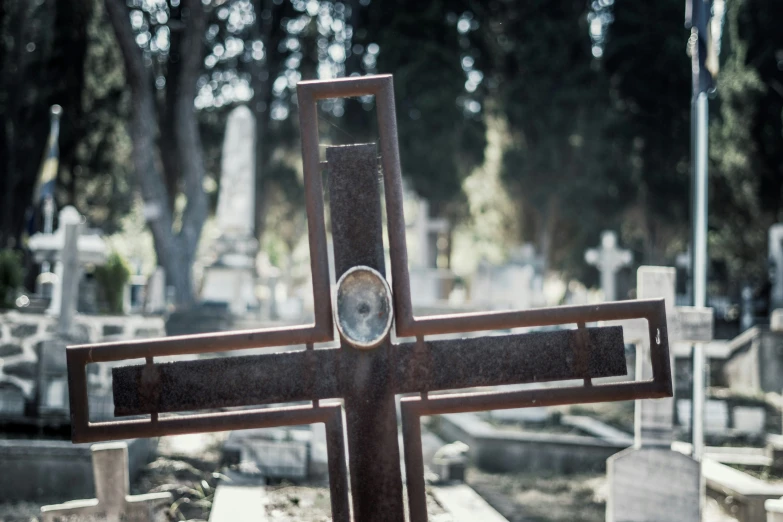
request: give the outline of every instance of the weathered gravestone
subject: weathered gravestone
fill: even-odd
[[[148,278],[145,290],[145,295],[143,308],[145,313],[149,314],[153,314],[165,312],[167,306],[165,276],[165,272],[163,268],[158,266]]]
[[[636,400],[634,446],[609,458],[607,468],[610,492],[607,504],[607,522],[661,522],[675,520],[685,522],[700,520],[703,486],[700,463],[689,456],[671,450],[673,422],[673,400],[669,398],[655,401]],[[637,298],[663,297],[666,304],[671,341],[708,342],[712,337],[712,310],[687,307],[675,307],[675,272],[674,268],[642,266],[637,272]],[[645,325],[635,321],[624,323],[625,341],[637,345],[637,379],[649,379],[651,374],[645,356],[649,349]]]
[[[162,504],[171,502],[171,493],[155,493],[133,496],[129,495],[128,452],[126,442],[97,444],[92,446],[92,456],[96,498],[70,501],[63,504],[45,506],[41,508],[42,522],[153,522],[157,520],[156,513]]]
[[[215,263],[205,268],[201,299],[206,302],[224,304],[235,315],[245,314],[248,310],[258,306],[255,290],[257,241],[254,236],[255,202],[255,117],[246,106],[239,106],[232,111],[228,118],[222,156],[220,189],[216,214],[216,226],[220,234],[214,245]]]
[[[588,249],[585,253],[585,261],[589,264],[596,266],[600,273],[601,288],[604,294],[604,301],[613,301],[617,299],[616,290],[616,275],[619,270],[632,262],[632,255],[630,251],[618,248],[616,232],[611,231],[603,231],[601,238],[601,244],[600,248],[594,249]]]
[[[775,309],[779,308],[783,308],[783,223],[778,223],[770,227],[768,234],[768,246],[770,269],[770,274],[772,281],[772,289],[770,299],[770,312]]]
[[[444,303],[448,299],[455,277],[450,270],[438,267],[439,248],[438,243],[450,230],[450,223],[444,218],[430,218],[430,205],[425,199],[418,199],[416,218],[413,227],[417,245],[417,254],[413,261],[409,276],[411,280],[411,286],[417,290],[412,297],[414,306],[431,307]]]
[[[78,282],[81,277],[81,271],[84,266],[90,264],[101,264],[105,262],[107,257],[107,246],[101,237],[96,234],[81,234],[82,217],[74,207],[66,206],[59,212],[59,225],[54,234],[34,234],[29,241],[29,247],[36,261],[40,263],[49,262],[56,262],[52,299],[48,312],[53,315],[61,315],[64,300],[74,299],[73,311],[75,311],[75,294],[78,290]],[[63,253],[66,243],[66,228],[78,226],[76,245],[76,260],[71,256],[68,260],[69,266],[66,271]],[[74,294],[67,295],[63,293],[66,276],[71,281],[70,285],[75,285]]]
[[[298,91],[315,319],[313,324],[284,328],[68,347],[73,441],[90,441],[143,436],[318,423],[326,425],[333,521],[382,521],[403,522],[404,512],[395,395],[411,394],[400,401],[410,521],[427,520],[420,419],[423,415],[672,396],[665,310],[662,299],[573,307],[425,317],[413,316],[402,207],[402,188],[391,75],[299,83]],[[317,100],[327,98],[374,95],[378,112],[381,159],[394,293],[386,283],[376,145],[332,147],[326,149],[335,268],[338,283],[331,301],[317,129]],[[652,354],[653,379],[645,382],[621,382],[594,386],[591,379],[626,374],[621,327],[586,327],[588,321],[646,318]],[[144,419],[90,423],[85,387],[87,363],[138,358],[146,358],[146,364],[113,369],[116,415],[150,415]],[[153,357],[281,346],[305,343],[305,350],[260,355],[155,363]],[[577,329],[433,341],[427,335],[573,323]],[[553,388],[481,393],[429,394],[440,390],[576,379],[583,384]],[[240,409],[194,415],[184,412],[312,400],[309,404],[261,409]],[[340,347],[315,349],[314,343],[335,341],[335,325],[339,333]],[[392,323],[398,338],[414,337],[416,341],[391,343]],[[321,400],[341,397],[343,404]],[[161,417],[170,411],[183,414]]]

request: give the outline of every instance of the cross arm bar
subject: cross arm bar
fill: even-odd
[[[341,357],[341,348],[118,367],[113,369],[115,416],[210,409],[333,398],[345,396],[344,388],[360,370],[352,365],[362,363],[353,358]],[[626,368],[621,327],[588,328],[587,345],[581,346],[577,330],[538,332],[482,338],[428,341],[421,345],[404,343],[395,347],[394,383],[396,393],[601,377],[626,375]]]
[[[117,367],[112,369],[115,415],[122,416],[159,412],[188,411],[333,398],[340,396],[338,376],[339,349],[324,349],[245,356],[229,357]]]
[[[627,374],[622,328],[618,327],[587,328],[587,346],[582,347],[578,329],[449,340],[426,341],[423,348],[415,342],[398,346],[396,381],[399,393],[491,386],[575,379],[623,376]],[[580,359],[580,350],[584,350],[584,360]]]

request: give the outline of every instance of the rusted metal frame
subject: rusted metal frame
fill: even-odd
[[[361,368],[355,367],[357,360],[349,358],[342,349],[323,349],[184,361],[116,367],[112,370],[116,416],[142,415],[154,412],[166,413],[326,399],[342,397]],[[392,347],[394,363],[389,369],[396,393],[405,393],[562,380],[566,379],[620,376],[627,374],[621,326],[586,328],[583,335],[593,347],[592,353],[586,353],[580,344],[581,334],[575,330],[513,334],[493,337],[423,341],[396,345]],[[248,389],[247,382],[258,383]]]
[[[240,331],[229,334],[204,334],[184,336],[177,336],[156,340],[132,341],[70,346],[66,349],[69,387],[69,399],[72,430],[74,434],[87,432],[90,428],[87,390],[86,365],[90,363],[106,362],[140,358],[150,361],[152,357],[216,352],[247,348],[262,348],[282,345],[329,341],[333,340],[333,325],[330,317],[328,323],[301,327]]]
[[[412,407],[404,398],[401,402],[401,417],[406,480],[406,488],[408,495],[409,522],[427,522],[427,511],[423,456],[421,440],[421,426],[420,415],[416,407]],[[419,401],[427,401],[427,396],[422,396]]]

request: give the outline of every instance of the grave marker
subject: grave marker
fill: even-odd
[[[41,508],[42,522],[153,522],[154,518],[155,508],[166,502],[171,502],[172,497],[170,493],[153,493],[133,496],[129,495],[128,452],[126,442],[96,444],[91,447],[96,495],[95,499],[76,500],[57,505],[44,506]]]
[[[298,88],[315,319],[313,324],[284,328],[69,347],[68,356],[73,440],[80,441],[315,423],[326,424],[333,521],[346,521],[352,515],[355,521],[404,521],[395,396],[402,393],[417,394],[400,400],[410,520],[416,522],[427,520],[420,419],[422,415],[671,396],[671,380],[665,312],[662,299],[534,310],[419,317],[413,316],[402,206],[402,188],[391,75],[300,82]],[[327,98],[374,95],[378,112],[380,146],[394,293],[385,281],[377,155],[374,144],[331,147],[326,150],[337,288],[331,303],[318,143],[316,100]],[[621,327],[586,328],[587,321],[646,318],[652,351],[652,380],[592,386],[592,378],[626,374]],[[86,363],[146,357],[146,364],[113,369],[116,415],[149,414],[151,418],[91,424],[86,397]],[[153,357],[281,346],[305,343],[303,351],[156,364]],[[576,329],[503,336],[431,341],[424,338],[429,335],[575,323]],[[576,379],[583,385],[504,392],[429,395],[440,390]],[[158,416],[163,413],[312,400],[306,405],[192,415]],[[314,343],[334,341],[335,325],[340,331],[340,348],[314,349]],[[391,343],[390,332],[393,323],[398,338],[415,337],[414,342]],[[349,454],[351,490],[348,494],[344,436]],[[342,397],[345,406],[321,400]]]
[[[437,268],[438,248],[437,243],[440,235],[447,233],[450,229],[449,221],[444,218],[430,218],[429,203],[424,199],[420,199],[418,203],[417,216],[416,221],[414,226],[418,245],[417,267],[422,268]]]
[[[607,460],[607,471],[610,491],[607,506],[607,522],[661,522],[675,520],[686,522],[696,522],[700,520],[703,486],[700,463],[692,458],[671,450],[673,423],[673,403],[671,397],[657,401],[637,400],[635,407],[635,446],[615,455]],[[643,266],[637,271],[637,298],[663,297],[666,304],[667,322],[671,327],[670,342],[706,342],[712,339],[713,310],[688,307],[675,307],[675,282],[676,272],[674,268]],[[625,341],[637,345],[637,378],[649,379],[650,369],[645,362],[649,342],[645,334],[646,326],[643,321],[635,320],[631,322],[623,322]]]
[[[772,281],[772,290],[770,298],[770,312],[775,309],[779,308],[783,308],[783,223],[779,223],[771,226],[768,233],[768,250],[769,252],[770,274]]]
[[[77,234],[76,249],[78,262],[71,265],[66,273],[63,261],[63,252],[66,242],[66,229],[72,225],[81,225],[82,217],[74,207],[66,206],[59,212],[59,225],[54,234],[34,234],[29,241],[29,247],[37,263],[56,262],[54,275],[51,279],[53,284],[51,304],[47,312],[53,315],[59,316],[62,310],[64,297],[73,300],[75,311],[76,295],[64,296],[62,286],[66,277],[75,279],[76,289],[73,293],[78,292],[78,281],[80,277],[82,266],[89,264],[100,264],[105,262],[107,257],[107,246],[101,237],[95,234]]]
[[[604,301],[614,301],[617,299],[616,292],[616,274],[623,267],[629,265],[632,261],[632,255],[630,251],[618,248],[617,243],[617,236],[615,232],[611,231],[603,231],[601,238],[601,246],[597,249],[588,249],[585,253],[585,260],[587,263],[597,267],[600,272],[601,288],[604,294]]]
[[[258,245],[254,235],[255,189],[255,117],[247,106],[239,106],[229,113],[223,146],[220,188],[216,213],[216,227],[221,232],[214,245],[216,261],[205,269],[202,296],[203,301],[224,304],[234,315],[242,315],[259,304],[255,294],[255,259]]]

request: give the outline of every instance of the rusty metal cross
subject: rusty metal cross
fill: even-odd
[[[67,351],[73,440],[78,442],[324,422],[326,427],[333,520],[345,521],[404,521],[404,508],[395,396],[405,394],[400,403],[410,521],[427,519],[421,443],[420,416],[503,408],[668,397],[672,392],[664,300],[658,299],[517,311],[415,317],[412,310],[402,205],[402,188],[391,75],[300,82],[298,93],[315,318],[313,324],[286,328],[243,331],[69,347]],[[317,127],[317,101],[324,98],[375,95],[391,266],[391,289],[385,279],[377,152],[374,144],[327,147],[326,158],[337,286],[330,288]],[[592,378],[626,375],[622,327],[587,327],[586,323],[634,318],[647,319],[653,372],[652,380],[592,384]],[[146,358],[146,364],[113,369],[115,415],[145,415],[149,418],[90,423],[86,386],[86,365],[90,363]],[[305,350],[156,364],[155,357],[304,344]],[[426,339],[430,335],[567,324],[577,327],[556,331],[443,340]],[[556,388],[429,394],[437,391],[563,380],[578,380]],[[340,347],[314,349],[314,344],[338,340]],[[251,409],[246,407],[292,402],[301,404]],[[223,408],[229,411],[195,414],[191,412]],[[392,341],[392,329],[398,338],[412,338],[410,342]]]

